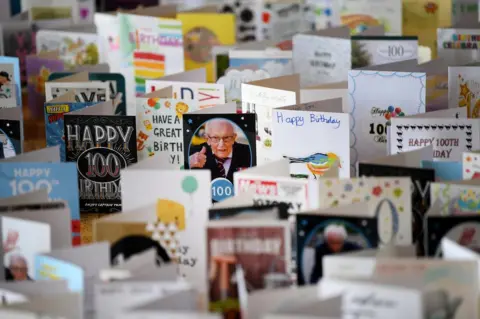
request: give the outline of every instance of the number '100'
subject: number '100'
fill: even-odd
[[[116,154],[112,153],[108,154],[105,158],[101,153],[96,153],[94,154],[90,153],[85,156],[87,160],[88,166],[88,170],[86,173],[87,177],[105,177],[107,174],[112,177],[117,177],[119,174],[121,168],[121,164],[120,160]]]

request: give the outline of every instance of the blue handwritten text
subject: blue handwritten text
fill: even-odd
[[[331,116],[326,116],[323,114],[318,115],[316,114],[311,113],[310,116],[310,122],[313,123],[324,123],[333,125],[335,129],[339,128],[340,126],[340,120],[335,118]]]

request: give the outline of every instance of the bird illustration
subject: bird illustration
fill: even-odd
[[[325,154],[321,153],[316,153],[311,155],[307,157],[300,158],[296,158],[285,156],[283,157],[289,159],[290,164],[295,163],[306,163],[307,168],[313,175],[315,179],[319,176],[324,176],[325,172],[329,170],[335,162],[338,162],[338,167],[341,168],[340,159],[336,154],[330,152]]]

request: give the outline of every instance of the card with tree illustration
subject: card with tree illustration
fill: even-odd
[[[433,159],[436,161],[448,161],[453,162],[462,160],[462,152],[471,151],[480,148],[480,143],[479,138],[480,134],[480,130],[478,121],[471,119],[439,118],[435,119],[431,118],[420,118],[410,117],[408,118],[393,118],[390,133],[390,148],[391,154],[395,154],[418,149],[432,145],[433,147]]]
[[[313,206],[318,208],[339,207],[343,205],[365,201],[368,205],[368,210],[372,212],[377,217],[379,230],[378,232],[380,244],[384,245],[393,242],[398,245],[411,245],[413,241],[412,238],[412,213],[411,179],[404,177],[361,177],[348,180],[326,178],[320,179],[309,185],[309,194]]]
[[[479,69],[477,66],[465,66],[459,67],[448,67],[448,95],[449,99],[448,104],[449,108],[466,107],[467,109],[467,114],[468,118],[476,118],[480,117],[480,77],[478,77],[477,73]]]
[[[350,124],[351,165],[356,165],[358,161],[368,160],[386,155],[387,139],[387,127],[391,125],[393,119],[425,112],[426,90],[425,91],[426,73],[369,71],[365,70],[351,70],[348,75],[349,111],[353,119]],[[376,94],[371,94],[373,86]],[[354,173],[357,169],[352,166]]]
[[[64,115],[64,130],[66,146],[66,162],[77,162],[78,178],[78,184],[80,196],[80,212],[107,213],[121,211],[122,206],[120,182],[120,170],[132,164],[137,162],[136,133],[135,116],[95,115],[88,115],[88,111],[94,112],[97,107],[91,107]],[[79,114],[83,111],[87,114]]]

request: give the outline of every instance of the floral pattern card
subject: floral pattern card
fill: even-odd
[[[287,158],[290,163],[290,173],[296,177],[316,178],[321,177],[335,165],[338,165],[340,178],[350,178],[350,145],[349,140],[350,134],[349,113],[342,113],[342,99],[333,99],[313,103],[301,104],[294,107],[285,107],[273,109],[272,137],[278,142],[271,147],[277,158]],[[322,137],[335,136],[335,140],[325,139],[318,139]]]
[[[480,179],[480,152],[464,152],[463,155],[462,179],[466,180],[475,179]]]
[[[448,104],[449,108],[466,107],[467,109],[467,114],[468,118],[480,118],[480,77],[476,76],[480,67],[474,66],[466,66],[462,67],[458,66],[459,67],[448,67],[448,95],[449,99]]]
[[[393,118],[390,133],[390,149],[392,154],[418,149],[432,145],[433,147],[433,161],[462,161],[462,152],[471,151],[480,148],[480,130],[478,121],[471,119],[437,118],[422,118],[408,117],[406,118]]]
[[[361,0],[343,0],[341,7],[341,24],[348,26],[352,33],[358,33],[362,32],[369,27],[383,25],[385,28],[385,32],[389,35],[402,35],[402,0],[381,0],[377,1]]]
[[[293,36],[293,64],[295,72],[301,74],[300,79],[302,87],[306,87],[328,83],[345,81],[352,64],[351,59],[351,42],[348,28],[343,27],[320,30],[315,33],[300,33]]]
[[[357,162],[381,157],[386,155],[387,139],[387,129],[391,124],[393,119],[400,118],[425,112],[425,101],[426,91],[425,87],[426,73],[351,70],[348,75],[350,125],[351,164],[353,173],[357,171],[355,166]],[[376,93],[372,94],[373,86]]]
[[[204,295],[207,291],[206,232],[198,229],[204,229],[208,221],[208,210],[211,206],[212,201],[211,197],[210,174],[209,170],[163,170],[143,168],[141,162],[121,172],[123,213],[118,215],[133,216],[133,221],[147,222],[148,226],[141,231],[157,242],[163,242],[162,246],[179,265],[179,273],[196,287]],[[169,249],[168,243],[178,244],[175,251]],[[173,237],[166,237],[167,233],[161,229],[170,229]],[[122,217],[123,222],[129,220]],[[149,205],[154,205],[153,210]],[[132,214],[127,213],[132,210]]]
[[[274,155],[272,152],[272,146],[273,140],[272,135],[273,109],[277,107],[296,105],[300,97],[300,79],[298,74],[250,82],[241,84],[242,113],[255,113],[257,116],[257,165],[261,165],[271,160]]]
[[[184,161],[183,128],[183,122],[182,118],[185,113],[199,110],[198,105],[195,101],[167,98],[161,98],[155,97],[155,92],[143,97],[137,97],[137,147],[138,157],[140,161],[152,156],[155,156],[159,166],[164,169],[177,169],[183,167]]]
[[[341,179],[324,178],[309,183],[309,191],[312,208],[322,208],[335,207],[365,201],[368,205],[368,209],[377,217],[378,223],[378,231],[380,243],[384,245],[391,243],[404,246],[412,244],[412,225],[413,221],[412,214],[411,178],[401,177],[372,177],[368,178],[362,177],[363,178]]]
[[[464,182],[460,181],[455,182],[439,183],[441,182],[432,183],[430,190],[431,203],[435,203],[438,199],[441,203],[440,210],[442,215],[452,215],[470,213],[470,214],[474,213],[478,214],[480,210],[480,183],[468,184],[468,180]]]
[[[84,64],[91,65],[100,64],[100,55],[97,43],[98,38],[96,34],[88,33],[54,30],[39,30],[36,35],[36,43],[37,53],[56,51],[58,50],[60,59],[65,62],[66,68],[74,68],[75,66]]]
[[[20,104],[21,100],[21,82],[20,65],[19,58],[17,57],[0,56],[0,107],[15,107]]]
[[[453,29],[437,28],[437,41],[438,57],[443,59],[450,65],[462,65],[473,62],[479,62],[479,54],[478,45],[480,37],[480,29]]]

